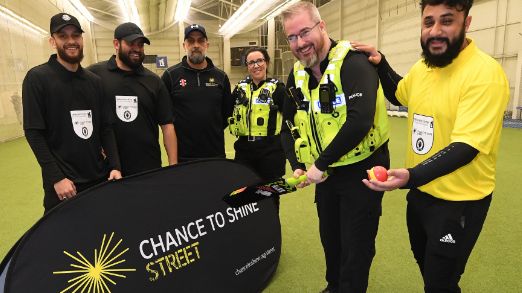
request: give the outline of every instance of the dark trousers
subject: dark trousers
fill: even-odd
[[[235,160],[248,166],[254,170],[265,180],[269,180],[281,177],[285,174],[286,160],[285,154],[281,145],[280,135],[275,136],[267,137],[260,140],[252,141],[248,141],[245,137],[241,137],[234,143],[235,155],[234,161]]]
[[[407,222],[411,248],[423,276],[425,292],[462,292],[458,284],[468,259],[482,229],[492,198],[491,194],[483,199],[474,201],[448,201],[436,198],[417,189],[411,189],[407,196],[408,203],[407,210]]]
[[[45,188],[44,189],[44,214],[46,213],[57,205],[63,201],[59,199],[57,194],[55,190],[54,191],[54,186],[49,187]],[[77,194],[91,187],[106,181],[108,177],[108,174],[107,176],[96,180],[85,183],[75,183]]]
[[[366,187],[361,180],[368,177],[366,171],[377,164],[389,168],[389,154],[386,144],[365,160],[352,165],[334,168],[327,180],[316,185],[316,198],[320,235],[325,255],[326,265],[326,279],[330,290],[334,292],[366,292],[370,267],[375,253],[375,240],[382,208],[381,203],[384,192],[375,192]]]

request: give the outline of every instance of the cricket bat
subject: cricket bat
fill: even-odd
[[[224,196],[223,200],[232,207],[239,207],[246,204],[257,202],[264,199],[297,191],[295,186],[307,179],[306,175],[302,175],[297,178],[282,178],[249,186],[242,187]]]

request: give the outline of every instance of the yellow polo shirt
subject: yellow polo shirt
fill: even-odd
[[[428,68],[420,59],[398,84],[396,96],[401,103],[408,107],[408,130],[410,134],[408,139],[406,163],[408,168],[415,166],[433,155],[453,142],[463,142],[477,149],[479,153],[472,162],[447,175],[438,178],[418,189],[435,197],[451,201],[478,200],[492,193],[495,186],[495,169],[503,117],[509,98],[509,85],[503,69],[494,59],[479,49],[472,40],[468,38],[468,45],[451,64],[443,68]]]

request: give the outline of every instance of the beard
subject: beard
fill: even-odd
[[[308,68],[315,66],[318,62],[318,56],[316,52],[314,52],[308,60],[302,60],[300,59],[299,61],[303,67]]]
[[[191,63],[196,64],[202,64],[205,60],[205,55],[203,54],[199,51],[191,51],[187,56],[187,57]]]
[[[141,67],[145,56],[145,54],[141,52],[130,51],[126,53],[119,49],[118,54],[118,58],[126,65],[132,69],[137,69]],[[139,59],[137,61],[133,61],[129,56],[129,54],[137,54],[139,55]]]
[[[310,56],[309,59],[299,59],[299,62],[306,68],[310,68],[318,64],[323,60],[319,60],[319,51],[321,51],[325,44],[325,43],[321,37],[320,39],[318,39],[316,43],[311,43],[312,48],[313,46],[313,51]],[[297,51],[298,51],[304,47],[306,47],[310,45],[311,44],[305,44],[305,45],[298,48],[297,47]]]
[[[465,39],[465,30],[464,26],[459,34],[454,40],[450,42],[449,38],[428,38],[424,43],[421,39],[422,56],[427,67],[432,68],[437,67],[441,68],[451,64],[453,60],[457,57],[460,52],[460,50]],[[435,40],[445,42],[447,47],[445,52],[438,54],[432,54],[429,49],[430,42]]]
[[[71,64],[78,64],[82,61],[84,56],[83,53],[83,49],[81,46],[77,45],[68,45],[70,46],[56,47],[58,56],[63,60],[68,63]],[[70,56],[66,53],[66,49],[70,47],[75,47],[79,48],[79,54],[76,56]]]

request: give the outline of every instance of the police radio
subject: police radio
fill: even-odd
[[[334,112],[334,105],[333,105],[336,98],[335,91],[336,93],[336,88],[334,83],[330,81],[330,76],[328,73],[327,78],[327,83],[323,84],[320,84],[319,91],[319,100],[321,112],[322,113],[330,114]]]
[[[265,89],[262,89],[257,99],[261,103],[267,103],[269,98],[270,98],[270,92],[267,88],[263,88]]]
[[[309,101],[305,101],[303,93],[302,93],[300,88],[291,87],[289,88],[288,89],[288,94],[294,101],[298,110],[301,110],[308,111],[309,105]]]
[[[235,99],[236,105],[240,105],[247,106],[248,104],[248,100],[246,96],[246,92],[241,88],[237,87],[239,88],[236,88],[235,93],[236,101]]]

